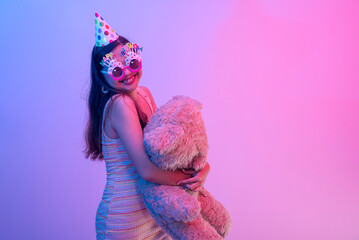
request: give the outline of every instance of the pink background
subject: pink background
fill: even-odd
[[[195,1],[75,1],[1,1],[1,60],[0,103],[1,159],[0,163],[1,211],[0,227],[2,239],[95,239],[95,214],[105,186],[106,172],[104,162],[87,161],[81,152],[84,147],[84,130],[87,117],[86,99],[89,81],[90,54],[94,43],[94,11],[98,12],[118,33],[143,46],[143,74],[140,84],[149,87],[159,107],[174,95],[184,94],[202,102],[210,149],[208,158],[211,168],[205,186],[231,212],[233,227],[227,239],[234,240],[359,240],[359,133],[358,6],[357,1],[319,0]]]

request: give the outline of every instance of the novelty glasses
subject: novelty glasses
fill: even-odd
[[[117,55],[111,52],[104,57],[103,56],[103,60],[99,63],[103,66],[107,66],[108,67],[107,71],[100,71],[103,73],[108,74],[115,80],[119,80],[123,78],[125,74],[125,69],[128,68],[131,72],[135,72],[139,71],[142,67],[142,63],[141,56],[136,52],[132,52],[128,51],[130,52],[124,53],[121,52],[122,55],[126,55],[125,64],[127,66],[123,66],[123,64],[114,57]]]
[[[101,71],[102,73],[109,74],[114,80],[118,80],[122,79],[125,75],[125,69],[128,68],[131,72],[135,72],[139,71],[142,67],[142,63],[141,59],[138,59],[134,58],[136,59],[131,59],[127,65],[125,66],[123,66],[121,62],[117,62],[115,66],[109,67],[108,67],[107,71]]]

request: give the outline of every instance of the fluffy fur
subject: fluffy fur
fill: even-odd
[[[152,162],[161,168],[166,170],[193,169],[197,171],[203,168],[206,163],[208,148],[207,136],[205,126],[201,114],[202,104],[198,101],[182,95],[174,97],[165,104],[158,108],[144,129],[144,143],[146,151]],[[146,206],[158,225],[162,227],[173,239],[190,240],[197,239],[223,239],[227,236],[232,224],[230,216],[228,212],[221,203],[214,198],[203,186],[199,188],[198,192],[185,189],[181,186],[159,185],[140,178],[139,183],[140,190]]]

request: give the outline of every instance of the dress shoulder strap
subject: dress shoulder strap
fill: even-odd
[[[150,107],[152,114],[154,113],[153,110],[153,109],[152,105],[151,100],[145,91],[146,90],[144,90],[138,86],[137,89],[138,89],[138,93],[142,95],[141,96],[145,98],[146,101]]]

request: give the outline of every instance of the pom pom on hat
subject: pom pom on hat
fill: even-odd
[[[114,41],[119,37],[117,33],[113,30],[103,18],[96,12],[95,15],[95,28],[96,46],[98,47],[105,46]]]

